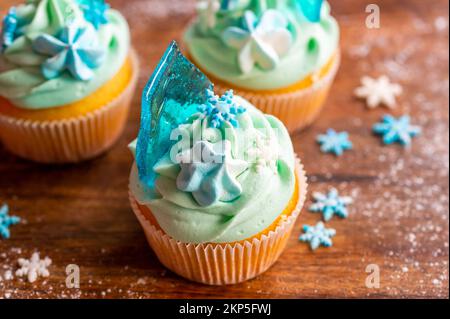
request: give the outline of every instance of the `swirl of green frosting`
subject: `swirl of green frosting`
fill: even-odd
[[[283,124],[273,116],[263,114],[243,98],[235,97],[236,102],[248,110],[236,117],[239,124],[235,127],[229,124],[220,130],[210,127],[205,118],[194,118],[183,127],[190,132],[200,132],[201,139],[209,143],[218,143],[225,140],[230,145],[234,160],[247,163],[244,171],[239,173],[236,179],[241,188],[238,198],[223,199],[207,206],[200,205],[191,193],[180,190],[177,184],[177,179],[180,174],[180,164],[176,164],[167,153],[154,168],[158,174],[155,189],[148,189],[140,182],[136,166],[133,167],[130,178],[130,189],[138,202],[149,207],[162,229],[169,235],[179,241],[193,243],[228,243],[247,239],[259,233],[271,225],[287,206],[294,193],[295,181],[295,157],[290,137]],[[130,146],[134,152],[134,146]]]
[[[311,22],[301,13],[295,0],[282,0],[266,1],[266,8],[261,8],[262,1],[242,0],[237,5],[228,10],[220,10],[214,11],[214,7],[199,6],[199,16],[186,32],[184,38],[191,56],[198,66],[211,75],[221,80],[239,87],[254,90],[273,90],[287,87],[296,83],[325,66],[338,49],[339,43],[339,28],[335,19],[331,17],[328,3],[323,4],[320,22],[315,23]],[[271,68],[256,64],[250,71],[242,58],[251,54],[254,60],[261,59],[261,49],[268,46],[263,44],[252,48],[251,53],[237,50],[240,39],[236,39],[237,45],[230,45],[227,34],[227,30],[242,26],[245,16],[250,10],[262,19],[267,11],[282,13],[288,22],[287,30],[291,33],[293,40],[286,53],[284,46],[289,42],[280,38],[271,41],[273,49],[268,51],[265,55],[274,56],[274,51],[281,50],[282,55],[277,59],[271,59]],[[278,30],[269,33],[280,32],[279,28]]]
[[[17,14],[20,24],[20,28],[14,41],[0,56],[0,95],[12,102],[15,106],[26,109],[38,110],[61,106],[81,100],[93,93],[112,78],[120,69],[128,56],[130,47],[130,36],[128,24],[121,14],[117,11],[109,9],[105,12],[107,23],[100,25],[97,30],[91,26],[77,0],[33,0],[17,7]],[[85,27],[96,34],[98,46],[106,52],[102,64],[94,69],[92,78],[86,81],[82,81],[74,77],[67,71],[52,79],[47,79],[43,74],[41,69],[43,64],[49,57],[38,53],[33,48],[33,42],[41,36],[54,36],[71,24],[75,24],[81,28]]]

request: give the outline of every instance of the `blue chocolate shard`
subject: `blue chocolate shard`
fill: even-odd
[[[320,22],[321,16],[321,11],[324,0],[297,0],[301,10],[305,17],[311,22]]]
[[[170,141],[170,133],[181,124],[185,123],[188,118],[196,113],[199,105],[206,103],[207,99],[207,89],[212,89],[213,85],[203,73],[183,56],[176,42],[174,40],[170,45],[162,58],[143,92],[141,115],[141,124],[137,142],[136,159],[140,180],[148,187],[153,188],[157,175],[153,169],[155,165],[169,150],[177,141]]]

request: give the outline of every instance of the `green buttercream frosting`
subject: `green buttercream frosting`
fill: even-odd
[[[191,193],[181,190],[177,181],[180,177],[181,166],[172,161],[169,153],[161,159],[154,168],[158,175],[155,189],[148,189],[140,182],[136,165],[133,167],[130,178],[130,189],[138,202],[149,207],[162,229],[169,235],[179,241],[191,243],[229,243],[247,239],[259,233],[271,225],[287,206],[294,192],[295,183],[295,156],[289,135],[283,124],[273,116],[263,114],[248,102],[236,96],[236,101],[248,110],[237,116],[238,126],[227,125],[220,130],[215,129],[207,124],[208,120],[198,116],[182,127],[189,132],[200,132],[201,140],[213,144],[225,141],[230,146],[234,162],[240,167],[237,171],[235,184],[240,186],[240,192],[229,198],[222,198],[210,205],[201,205]],[[134,153],[136,143],[131,143],[130,147]]]
[[[204,71],[221,80],[244,89],[261,90],[273,90],[287,87],[296,83],[324,67],[339,47],[339,28],[337,22],[330,14],[330,8],[327,2],[323,4],[320,21],[316,23],[311,22],[301,13],[296,0],[237,0],[229,10],[222,10],[218,7],[200,5],[198,17],[185,33],[184,40],[193,59]],[[249,11],[256,16],[256,24],[250,26],[251,31],[257,36],[252,38],[253,44],[245,47],[246,33],[235,29],[240,28],[247,32]],[[251,69],[252,63],[247,60],[250,55],[256,62]],[[281,21],[279,16],[283,16],[285,21]],[[290,37],[286,36],[286,31],[290,33]]]
[[[95,29],[85,17],[83,10],[77,0],[32,0],[17,7],[17,14],[20,26],[14,41],[0,56],[0,96],[4,97],[20,108],[35,110],[44,109],[66,105],[80,100],[93,93],[112,78],[122,67],[129,53],[130,47],[130,36],[128,24],[120,13],[109,8],[105,14],[107,22]],[[90,36],[96,39],[98,46],[104,53],[104,58],[100,66],[93,68],[93,77],[86,81],[78,80],[66,70],[51,80],[43,76],[42,65],[50,56],[37,53],[33,46],[33,41],[42,36],[56,36],[70,24],[75,24],[81,28],[88,28],[96,33]]]

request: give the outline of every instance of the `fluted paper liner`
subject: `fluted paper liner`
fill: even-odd
[[[34,121],[14,118],[0,114],[0,137],[5,147],[13,153],[23,158],[43,163],[74,163],[93,158],[108,150],[118,139],[123,131],[127,120],[130,105],[137,82],[139,72],[137,55],[132,50],[131,54],[133,73],[131,80],[123,92],[116,98],[106,105],[88,114],[75,118],[50,121]]]
[[[310,87],[293,92],[285,93],[273,93],[275,94],[260,93],[243,89],[233,89],[235,94],[245,98],[264,113],[273,115],[282,121],[291,133],[304,128],[308,126],[314,122],[320,113],[327,97],[340,64],[340,53],[338,53],[334,63],[329,72],[323,77],[318,80]],[[222,94],[229,89],[225,84],[215,83],[215,87],[216,91]]]
[[[155,227],[143,216],[131,191],[129,193],[129,197],[132,208],[142,226],[149,244],[162,264],[179,275],[193,281],[211,285],[223,285],[240,283],[255,277],[265,271],[274,264],[286,246],[296,220],[306,199],[307,185],[306,175],[299,160],[297,158],[296,171],[298,180],[299,194],[298,202],[293,212],[272,231],[267,234],[256,237],[251,240],[228,244],[216,244],[212,243],[202,244],[193,244],[179,242]]]

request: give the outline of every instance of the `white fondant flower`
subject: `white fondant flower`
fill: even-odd
[[[230,27],[225,30],[222,36],[224,42],[229,46],[239,50],[238,60],[241,71],[245,74],[250,72],[256,64],[261,68],[265,70],[271,70],[275,68],[279,62],[281,57],[288,52],[292,45],[293,41],[293,37],[291,33],[288,29],[288,21],[279,11],[271,9],[264,12],[259,22],[253,11],[245,11],[244,18],[243,28],[235,27]]]
[[[219,0],[199,0],[197,4],[197,9],[204,15],[206,20],[206,24],[208,28],[213,28],[216,24],[216,15],[217,13],[220,9],[221,5]]]

